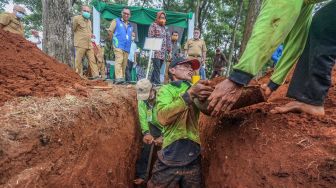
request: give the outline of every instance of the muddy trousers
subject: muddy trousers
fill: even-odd
[[[281,57],[271,78],[274,83],[281,85],[285,79],[289,71],[297,61],[303,50],[307,38],[313,10],[314,6],[313,4],[304,4],[302,0],[264,0],[262,6],[261,11],[254,25],[252,33],[245,50],[240,59],[238,64],[233,67],[234,71],[230,75],[230,79],[240,84],[245,85],[261,70],[271,57],[273,53],[280,44],[284,42],[284,47],[283,56]],[[232,77],[240,72],[244,72],[244,78],[236,79]]]
[[[91,72],[91,76],[93,77],[97,77],[98,75],[98,68],[96,62],[96,60],[94,54],[93,49],[88,49],[77,47],[76,46],[75,61],[75,71],[81,76],[83,76],[83,62],[82,62],[84,57],[86,56],[88,60],[89,68]]]
[[[143,146],[140,157],[137,161],[136,164],[136,177],[138,178],[147,179],[146,174],[147,176],[146,172],[149,161],[148,162],[151,148],[151,145],[149,144],[143,144]],[[161,131],[155,126],[151,124],[150,125],[150,133],[155,139],[161,136]]]
[[[289,97],[305,103],[318,106],[323,106],[324,100],[331,85],[331,77],[332,69],[335,63],[336,53],[336,29],[335,25],[336,21],[336,0],[333,0],[315,14],[310,29],[307,43],[303,52],[296,66],[291,83],[290,84],[287,95]]]
[[[168,166],[163,163],[158,159],[155,164],[153,168],[152,176],[147,186],[149,188],[178,188],[176,187],[183,188],[201,188],[202,186],[201,167],[201,163],[200,158],[190,164],[185,166],[181,166],[175,167]]]

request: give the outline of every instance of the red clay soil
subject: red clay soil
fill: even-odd
[[[22,107],[20,102],[13,104],[7,103],[0,107],[0,135],[0,187],[79,187],[106,187],[121,188],[132,187],[135,173],[135,162],[141,143],[134,89],[118,87],[110,91],[89,93],[88,98],[77,98],[74,103],[70,98],[69,106],[62,104],[56,105],[55,110],[50,116],[55,116],[53,121],[49,123],[42,123],[36,126],[31,125],[30,113],[40,113],[45,105],[53,104],[58,100],[65,100],[60,98],[35,98],[29,99],[29,105],[34,106],[34,111],[17,115],[15,107]],[[77,105],[88,104],[78,109]],[[75,117],[72,121],[65,119]],[[62,117],[65,121],[61,121]]]
[[[113,187],[117,188],[132,187],[135,171],[135,161],[140,149],[140,134],[138,122],[136,97],[135,90],[129,87],[117,86],[108,91],[91,90],[87,87],[95,84],[102,85],[102,83],[82,80],[72,69],[45,54],[32,44],[21,37],[4,31],[0,30],[0,136],[0,187]],[[19,98],[17,97],[33,96],[28,98]]]
[[[16,97],[33,96],[43,97],[50,96],[63,96],[66,94],[81,96],[87,96],[87,92],[85,90],[85,86],[89,83],[81,79],[70,67],[59,62],[41,51],[33,44],[18,35],[7,32],[0,29],[0,58],[0,107],[6,101],[10,100]]]
[[[331,87],[327,98],[325,102],[326,112],[326,117],[314,117],[310,115],[294,113],[282,114],[271,114],[270,110],[275,107],[284,104],[291,100],[284,98],[288,87],[288,82],[270,97],[271,101],[232,111],[231,113],[219,119],[213,119],[203,115],[200,120],[201,124],[201,136],[204,150],[203,155],[204,179],[206,187],[216,188],[229,187],[336,187],[336,91],[335,84]],[[334,84],[336,81],[336,72],[334,69],[333,74]]]

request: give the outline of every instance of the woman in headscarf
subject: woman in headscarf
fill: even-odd
[[[154,23],[152,23],[149,29],[148,33],[148,37],[153,38],[162,38],[163,40],[162,46],[160,51],[156,51],[154,52],[154,56],[152,60],[153,62],[153,67],[154,69],[151,78],[151,82],[154,84],[160,84],[160,69],[164,62],[166,53],[170,53],[171,51],[171,43],[169,31],[166,28],[166,14],[162,11],[161,11],[157,13],[157,17]]]

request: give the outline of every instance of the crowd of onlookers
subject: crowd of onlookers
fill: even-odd
[[[140,59],[149,52],[140,51],[136,43],[136,33],[129,20],[131,16],[131,12],[129,8],[124,8],[121,13],[121,17],[114,19],[111,23],[108,29],[108,38],[106,42],[112,43],[114,57],[114,70],[111,70],[107,67],[101,66],[106,64],[101,56],[104,57],[104,44],[95,44],[95,40],[92,31],[90,19],[91,10],[88,6],[83,6],[81,15],[73,17],[73,26],[76,52],[75,63],[76,72],[83,76],[83,60],[86,55],[88,61],[89,77],[93,79],[101,78],[106,79],[106,70],[109,69],[109,78],[113,78],[115,84],[123,84],[132,81],[136,81],[144,77],[144,66],[140,66]],[[162,45],[160,50],[154,52],[151,62],[153,66],[149,80],[155,85],[159,85],[168,82],[168,68],[173,59],[180,57],[185,57],[189,59],[198,59],[201,63],[200,69],[195,71],[195,75],[199,75],[201,79],[206,79],[206,62],[207,48],[205,42],[201,38],[201,34],[200,29],[195,29],[192,38],[186,41],[182,49],[179,38],[179,32],[175,31],[170,32],[167,28],[166,23],[166,14],[163,10],[157,13],[155,21],[150,25],[148,33],[148,38],[158,38],[162,39]],[[227,61],[225,57],[218,48],[214,60],[214,72],[211,77],[219,76],[226,72]]]

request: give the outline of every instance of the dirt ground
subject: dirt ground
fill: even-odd
[[[91,91],[86,99],[70,95],[54,98],[24,98],[15,100],[0,107],[0,135],[0,187],[115,187],[119,188],[132,187],[135,170],[135,161],[139,151],[140,143],[134,89],[117,88],[112,91]]]
[[[89,82],[82,80],[78,74],[77,74],[68,66],[59,62],[53,58],[44,53],[34,45],[20,36],[1,30],[0,31],[0,58],[0,106],[6,101],[18,97],[32,96],[43,97],[52,97],[63,96],[67,94],[78,96],[88,96],[85,87],[98,84],[97,82]]]
[[[305,114],[297,114],[293,113],[283,114],[271,114],[269,111],[276,106],[284,104],[291,100],[284,98],[288,87],[288,82],[281,88],[269,98],[269,102],[256,105],[236,110],[220,119],[215,120],[205,116],[201,117],[202,141],[204,150],[203,155],[204,180],[207,187],[215,188],[220,187],[336,187],[336,116],[335,112],[336,108],[336,89],[334,85],[330,90],[328,97],[325,103],[326,109],[326,117],[315,117]],[[333,74],[334,84],[336,80],[336,71],[334,70]]]
[[[46,55],[32,44],[19,36],[0,30],[0,57],[0,187],[115,187],[119,188],[132,187],[135,170],[135,161],[140,149],[140,135],[137,112],[135,89],[131,87],[122,86],[103,91],[89,89],[94,85],[103,85],[102,83],[83,80],[69,67]]]

